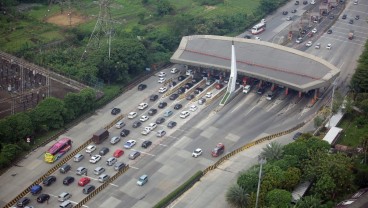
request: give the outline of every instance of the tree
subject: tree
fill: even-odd
[[[230,186],[226,193],[226,201],[233,207],[240,208],[244,208],[248,207],[248,198],[249,196],[247,192],[242,188],[236,184],[235,184],[231,186]]]
[[[314,193],[319,195],[323,198],[326,199],[330,199],[334,198],[333,196],[336,185],[333,178],[330,176],[325,174],[317,180],[313,190]]]
[[[284,155],[282,159],[278,160],[273,162],[273,165],[275,165],[281,168],[282,170],[286,171],[288,168],[293,167],[298,167],[298,169],[301,165],[302,160],[301,162],[299,159],[296,155],[286,155],[284,152]],[[293,143],[295,143],[294,141]]]
[[[282,185],[283,188],[289,191],[292,191],[296,185],[298,185],[301,179],[301,170],[298,168],[294,167],[291,167],[287,169],[287,170],[284,174],[285,180],[283,184]]]
[[[266,198],[265,199],[267,208],[268,207],[275,207],[279,208],[288,207],[291,201],[292,197],[291,193],[285,190],[281,189],[274,189],[266,194]]]
[[[300,199],[296,204],[295,208],[320,208],[321,206],[321,199],[316,195],[312,195],[310,196],[306,196]]]
[[[277,160],[281,158],[283,153],[283,150],[281,144],[273,141],[274,142],[269,143],[266,147],[262,149],[261,156],[265,158],[269,161]]]
[[[330,149],[330,144],[327,142],[316,137],[312,137],[306,140],[305,141],[306,145],[308,148],[308,154],[315,154],[315,153],[320,151],[321,152],[327,153]]]
[[[58,129],[64,125],[64,118],[66,111],[66,110],[64,106],[64,102],[56,98],[50,97],[44,100],[38,104],[31,114],[32,120],[37,127],[38,131],[39,130]]]
[[[361,145],[363,150],[364,158],[364,164],[367,164],[367,160],[368,148],[368,135],[366,135],[362,138]]]
[[[246,171],[241,173],[237,180],[237,184],[241,187],[248,192],[255,192],[257,189],[258,181],[258,177],[259,167],[253,166],[253,167]]]
[[[321,126],[322,125],[325,118],[321,116],[316,116],[313,121],[314,121],[314,127],[317,128]]]
[[[2,158],[5,158],[9,160],[10,161],[14,159],[19,153],[21,150],[21,149],[18,145],[14,144],[5,144],[1,150],[1,154],[0,154]]]
[[[156,11],[158,16],[162,16],[170,14],[174,12],[174,7],[169,1],[165,0],[160,0],[157,5],[157,9]]]
[[[267,163],[264,168],[264,174],[261,186],[261,190],[265,192],[269,191],[275,188],[282,188],[283,184],[287,179],[285,177],[285,171],[284,171],[279,167],[273,164],[269,163]]]
[[[299,139],[296,141],[288,144],[283,147],[284,155],[296,156],[298,158],[299,162],[300,165],[302,161],[308,159],[309,157],[308,152],[308,148],[306,144],[306,140],[302,139]]]

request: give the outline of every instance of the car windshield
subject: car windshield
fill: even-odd
[[[200,150],[196,150],[193,152],[198,153],[200,152]]]

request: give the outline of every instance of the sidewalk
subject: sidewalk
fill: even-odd
[[[226,201],[225,195],[228,187],[236,182],[239,172],[248,169],[257,163],[258,157],[262,150],[269,142],[264,142],[240,153],[231,158],[216,169],[210,172],[206,175],[190,189],[170,205],[167,207],[174,208],[191,208],[214,207],[229,207]],[[309,132],[314,131],[313,122],[309,122],[303,128],[289,134],[270,141],[276,141],[284,145],[293,141],[292,138],[297,131],[302,132]]]

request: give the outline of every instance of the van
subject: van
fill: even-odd
[[[70,201],[66,201],[62,203],[59,205],[59,208],[72,208],[73,206],[73,205]]]
[[[58,197],[58,201],[63,202],[69,199],[69,197],[70,199],[72,195],[71,194],[67,192],[65,192],[61,193]]]
[[[172,68],[171,71],[172,74],[174,74],[178,72],[178,69],[176,68]]]
[[[78,175],[82,175],[86,173],[87,172],[87,168],[83,167],[79,167],[76,171],[77,176]]]
[[[109,179],[110,177],[110,176],[106,174],[103,174],[99,176],[98,179],[99,182],[103,183]]]
[[[82,154],[79,153],[77,154],[73,157],[73,159],[75,162],[80,162],[84,157]]]
[[[69,164],[65,164],[61,166],[59,170],[60,172],[60,173],[64,174],[68,172],[70,169],[71,171],[71,166]]]
[[[118,160],[114,157],[110,157],[106,162],[107,165],[110,166],[114,165],[117,161]]]

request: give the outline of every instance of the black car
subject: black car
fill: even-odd
[[[184,87],[180,87],[177,92],[177,94],[183,94],[185,92],[186,88]]]
[[[297,1],[296,0],[295,5],[299,5],[299,1]]]
[[[153,143],[151,141],[147,140],[143,142],[141,146],[143,148],[147,148]]]
[[[157,113],[157,109],[152,108],[148,111],[148,115],[151,116],[155,115]]]
[[[352,24],[354,23],[354,20],[352,19],[350,19],[349,23]]]
[[[174,121],[170,121],[167,125],[167,127],[171,129],[172,128],[173,128],[178,124]]]
[[[259,88],[257,92],[257,94],[261,95],[265,92],[265,88]]]
[[[187,96],[186,99],[187,100],[192,100],[195,96],[192,94],[191,94]]]
[[[138,90],[141,91],[147,88],[147,85],[145,84],[141,84],[139,85],[138,86]]]
[[[120,134],[122,137],[125,137],[129,135],[130,131],[131,130],[125,129],[123,129]]]
[[[303,1],[303,5],[309,4],[308,3],[308,1]]]
[[[120,113],[122,111],[118,108],[113,108],[111,112],[112,115],[116,115]]]
[[[182,104],[176,104],[174,107],[175,110],[178,110],[182,108]]]
[[[158,95],[154,94],[153,93],[150,97],[150,101],[156,101],[158,99]]]
[[[298,11],[295,9],[290,12],[292,13],[296,13]]]
[[[186,85],[185,83],[185,88],[188,89],[192,87],[194,85],[191,83],[187,83]]]
[[[17,207],[23,207],[30,203],[31,200],[29,199],[31,198],[25,197],[21,198],[17,203]]]
[[[251,39],[251,36],[249,35],[245,35],[244,38],[249,39]]]
[[[181,81],[185,79],[187,77],[183,76],[179,76],[178,79],[178,81]]]
[[[360,16],[358,15],[356,15],[355,19],[358,20],[360,19]]]
[[[347,15],[345,13],[342,17],[342,19],[346,19],[347,17]]]
[[[330,19],[334,19],[334,15],[330,15],[329,18]]]
[[[287,11],[283,11],[282,13],[283,15],[287,15],[289,13]]]
[[[179,96],[179,95],[175,93],[171,95],[170,95],[169,99],[172,100],[174,100],[178,98]]]
[[[331,29],[327,31],[327,34],[331,34],[332,32],[332,30]]]
[[[54,176],[50,176],[46,177],[43,181],[43,183],[45,186],[49,186],[53,184],[51,183],[53,183],[56,181],[56,177]]]
[[[159,117],[158,119],[157,117],[156,124],[161,124],[165,122],[165,118],[161,117]]]
[[[44,202],[49,200],[50,199],[50,195],[46,194],[42,194],[38,197],[37,198],[37,202],[40,203],[44,203]]]
[[[295,140],[299,138],[302,134],[301,132],[298,132],[293,136],[293,140]]]
[[[203,88],[197,87],[194,92],[196,94],[198,94],[203,91]]]
[[[132,126],[133,128],[137,128],[141,126],[142,122],[139,121],[135,121]]]
[[[166,107],[167,105],[167,103],[165,102],[160,102],[158,106],[158,108],[160,108],[161,109]]]
[[[107,147],[102,147],[99,152],[99,155],[103,156],[107,154],[109,152],[109,148]]]
[[[66,176],[68,177],[64,178],[63,183],[64,185],[68,185],[74,182],[74,177],[70,176]]]

